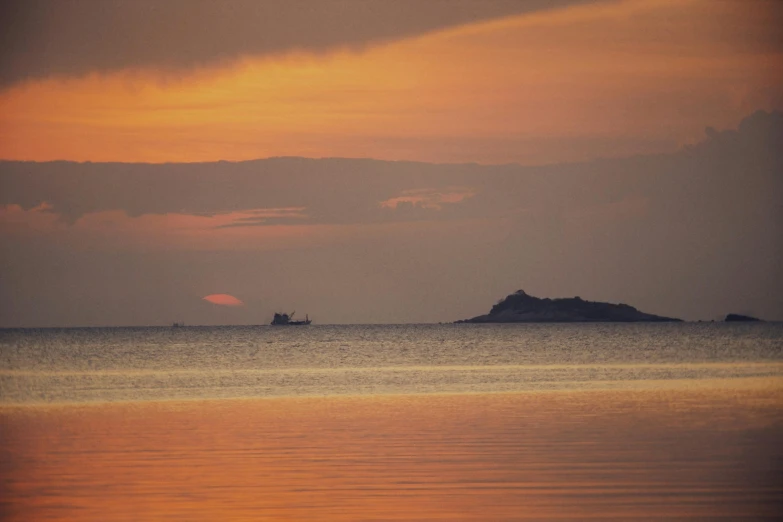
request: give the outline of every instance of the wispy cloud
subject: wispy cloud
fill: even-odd
[[[444,204],[452,204],[459,203],[475,195],[477,190],[469,187],[446,187],[442,189],[433,188],[415,189],[404,190],[400,195],[384,200],[378,204],[383,208],[392,209],[396,209],[401,205],[408,205],[425,209],[441,210]]]
[[[299,222],[308,218],[305,207],[291,207],[287,208],[271,208],[257,209],[239,212],[231,214],[232,222],[217,225],[217,228],[242,227],[249,226],[265,226],[281,224],[287,224]]]

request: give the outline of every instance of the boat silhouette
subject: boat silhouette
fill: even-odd
[[[282,313],[275,313],[271,325],[308,325],[312,323],[307,314],[305,320],[297,321],[293,320],[294,315],[295,311],[290,314]]]

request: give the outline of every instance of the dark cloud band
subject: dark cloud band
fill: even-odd
[[[60,76],[73,76],[131,68],[152,68],[175,71],[235,60],[244,56],[272,54],[298,50],[322,52],[341,47],[360,48],[373,43],[397,39],[446,27],[511,15],[583,3],[587,0],[209,0],[10,0],[0,5],[0,87],[27,79]]]

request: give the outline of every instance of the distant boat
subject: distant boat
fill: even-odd
[[[295,312],[290,313],[292,314],[280,313],[275,313],[271,325],[308,325],[312,323],[307,314],[305,320],[299,321],[294,321],[293,319]]]
[[[186,326],[184,322],[175,322],[172,324],[172,328],[177,328]]]

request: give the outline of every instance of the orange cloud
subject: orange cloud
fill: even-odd
[[[0,156],[7,159],[105,161],[182,161],[239,160],[282,155],[367,157],[444,162],[544,163],[669,150],[700,137],[705,125],[732,127],[756,108],[782,108],[783,62],[774,22],[781,7],[768,1],[645,0],[580,6],[464,26],[357,52],[343,51],[324,55],[290,54],[283,57],[246,60],[238,64],[169,78],[152,71],[127,71],[72,80],[45,80],[19,85],[0,94]]]
[[[71,224],[65,222],[45,203],[27,210],[16,204],[0,206],[0,240],[19,239],[33,239],[68,245],[73,248],[132,250],[140,248],[152,250],[217,251],[273,251],[287,249],[306,249],[376,240],[381,236],[388,239],[427,234],[442,236],[449,233],[461,234],[471,227],[492,230],[497,229],[496,220],[482,218],[469,220],[342,224],[278,224],[266,226],[233,226],[245,218],[254,217],[253,212],[234,212],[208,216],[170,213],[166,214],[146,214],[136,217],[128,216],[124,211],[105,211],[86,214]],[[481,236],[490,236],[487,230]]]
[[[233,296],[228,294],[213,294],[203,297],[202,299],[209,302],[217,305],[237,307],[235,306],[244,306],[244,303],[240,300]]]
[[[452,203],[458,203],[476,195],[476,190],[468,187],[450,187],[444,190],[432,189],[415,189],[403,191],[402,195],[379,202],[381,207],[395,209],[401,204],[408,203],[422,208],[438,210],[442,209],[443,204]]]
[[[136,217],[128,216],[124,211],[116,210],[87,213],[72,224],[68,224],[50,210],[50,205],[44,203],[27,211],[17,204],[0,206],[0,237],[42,237],[55,241],[71,241],[76,245],[100,245],[116,248],[169,248],[175,245],[180,249],[193,250],[264,250],[293,247],[327,241],[334,235],[329,233],[329,227],[314,225],[289,225],[251,226],[261,224],[264,220],[277,217],[300,218],[305,216],[301,207],[280,209],[260,209],[211,215],[194,215],[174,213],[158,214],[146,214]]]

